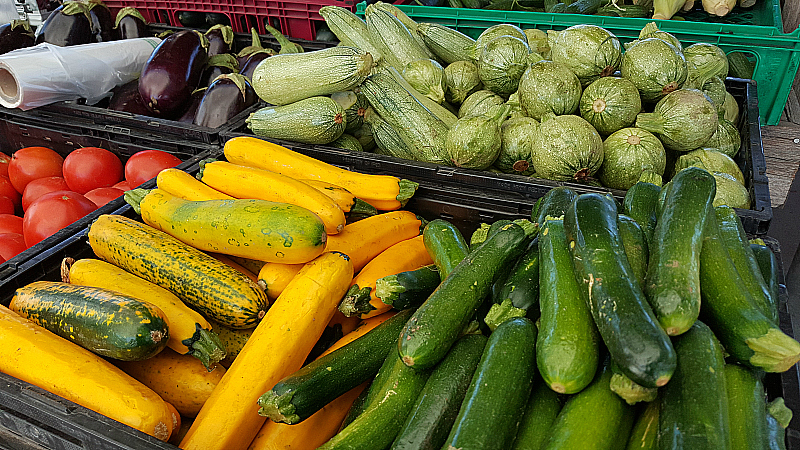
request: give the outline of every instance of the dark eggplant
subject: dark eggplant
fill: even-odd
[[[207,87],[220,75],[224,74],[237,73],[238,71],[238,63],[236,58],[232,55],[228,53],[211,56],[209,58],[200,80],[199,87]]]
[[[207,89],[199,106],[194,121],[194,125],[216,128],[223,125],[236,115],[257,101],[258,97],[247,79],[240,74],[220,75]]]
[[[100,0],[88,0],[85,4],[87,5],[92,23],[92,31],[97,42],[107,42],[119,39],[118,30],[113,26],[115,25],[110,11],[106,5]]]
[[[220,13],[205,13],[205,24],[210,27],[216,25],[230,25],[231,23],[229,18],[226,14]]]
[[[190,99],[192,93],[197,87],[204,67],[208,59],[206,50],[208,42],[204,35],[194,30],[182,30],[166,37],[155,49],[143,67],[139,82],[139,91],[147,107],[160,116],[166,118],[173,117],[181,113]]]
[[[133,7],[125,7],[120,9],[116,17],[115,25],[120,39],[128,39],[144,37],[149,37],[150,34],[147,29],[147,21],[137,9]]]
[[[64,46],[84,44],[94,42],[94,36],[92,32],[92,24],[89,12],[86,5],[77,1],[65,1],[62,5],[57,8],[50,14],[42,25],[37,29],[35,43],[38,44],[45,42],[59,46]]]
[[[177,17],[182,26],[192,28],[205,28],[205,13],[197,11],[181,11],[177,13]]]
[[[34,45],[35,39],[34,34],[28,22],[23,20],[14,20],[9,23],[0,25],[0,55],[20,48],[30,47]]]
[[[239,73],[244,76],[249,80],[252,81],[252,76],[256,67],[257,67],[260,62],[269,57],[273,55],[267,51],[263,51],[252,54],[240,68]]]
[[[251,32],[252,42],[250,46],[244,48],[236,55],[238,62],[241,71],[248,60],[252,55],[259,53],[266,53],[270,56],[276,53],[271,49],[264,48],[261,43],[260,38],[255,28],[251,28]]]
[[[230,52],[234,37],[234,33],[232,29],[229,25],[215,25],[206,31],[205,35],[209,41],[208,52],[209,57],[220,54],[226,54]]]
[[[179,122],[193,124],[198,108],[206,90],[206,88],[201,88],[193,92],[189,105],[184,113],[176,120]]]
[[[108,109],[118,111],[128,112],[134,114],[153,116],[152,112],[148,110],[138,90],[138,79],[137,79],[116,87],[112,91],[112,96],[109,104]]]

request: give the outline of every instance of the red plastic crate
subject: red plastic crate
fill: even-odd
[[[217,13],[226,15],[230,21],[231,26],[235,32],[249,33],[251,27],[255,27],[259,34],[267,34],[264,25],[267,21],[285,35],[296,38],[315,41],[317,29],[325,20],[317,13],[322,6],[334,5],[343,7],[355,12],[358,0],[298,0],[294,1],[250,0],[200,0],[194,1],[180,0],[176,1],[158,0],[108,0],[104,2],[115,16],[122,7],[135,7],[148,22],[161,23],[173,26],[184,26],[178,19],[178,13],[184,11]]]

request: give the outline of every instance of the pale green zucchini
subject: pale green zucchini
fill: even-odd
[[[374,109],[369,108],[365,115],[365,122],[371,126],[374,140],[377,147],[375,153],[406,159],[414,159],[414,154],[408,147],[395,129],[376,113]]]
[[[436,60],[439,62],[437,56],[427,47],[419,34],[418,29],[419,24],[408,16],[408,15],[393,4],[379,1],[374,4],[375,8],[383,10],[389,13],[395,17],[408,28],[412,36],[421,48],[425,51],[428,56],[428,58]]]
[[[329,5],[319,9],[319,13],[325,20],[328,27],[340,41],[340,45],[357,48],[371,54],[375,63],[380,63],[383,58],[382,54],[374,44],[373,44],[365,22],[360,18],[350,11],[342,7]]]
[[[327,144],[339,138],[344,132],[346,125],[346,119],[344,111],[340,105],[328,97],[317,96],[305,99],[283,106],[271,106],[260,109],[251,114],[246,120],[247,125],[255,135],[268,138],[288,140],[312,144]]]
[[[468,36],[458,31],[440,24],[430,23],[418,23],[417,31],[428,48],[442,60],[446,64],[450,64],[457,61],[471,61],[472,50],[475,45],[475,40]]]
[[[372,41],[382,54],[385,63],[400,70],[412,61],[419,59],[428,59],[429,55],[413,37],[410,30],[396,17],[388,12],[370,5],[366,8],[366,24]]]
[[[404,88],[418,101],[424,106],[437,118],[443,122],[449,128],[458,120],[457,116],[440,104],[418,91],[406,81],[397,69],[390,67],[387,70],[403,88]]]

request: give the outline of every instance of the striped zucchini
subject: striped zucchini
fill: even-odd
[[[116,215],[101,215],[90,225],[88,236],[90,245],[97,256],[104,260],[171,291],[184,301],[208,317],[232,328],[240,329],[253,328],[264,315],[268,305],[266,294],[244,274],[164,233],[137,221]]]
[[[334,141],[343,134],[347,123],[343,108],[329,97],[315,96],[282,106],[270,106],[262,108],[251,114],[245,121],[255,135],[268,138],[288,140],[311,144],[327,144]]]
[[[61,282],[37,281],[16,290],[9,307],[13,311],[52,332],[101,356],[130,361],[141,360],[154,356],[166,346],[169,337],[168,322],[165,314],[156,306],[107,289],[73,285]]]
[[[377,112],[370,107],[367,111],[364,118],[366,122],[371,126],[375,143],[377,147],[375,153],[391,156],[404,159],[415,159],[413,153],[405,143],[396,129],[379,116]]]
[[[424,106],[437,118],[443,122],[449,129],[458,119],[455,114],[436,101],[421,93],[408,83],[401,73],[396,69],[391,67],[387,69],[389,73],[393,75],[396,81],[414,97],[418,101]]]
[[[379,72],[372,75],[365,80],[361,88],[375,111],[395,129],[414,155],[414,159],[433,163],[447,164],[447,159],[444,142],[448,129],[444,122],[436,117],[418,101],[388,72]]]
[[[311,97],[326,95],[341,91],[349,90],[358,85],[369,75],[374,64],[372,55],[356,48],[340,46],[304,53],[281,54],[267,58],[258,65],[252,76],[252,86],[261,99],[269,103],[280,106],[296,102]]]
[[[367,28],[373,43],[382,54],[386,64],[400,70],[412,61],[419,59],[429,59],[427,52],[414,37],[411,32],[395,15],[369,4],[365,12]]]
[[[398,19],[399,21],[409,29],[410,33],[419,46],[427,54],[429,59],[437,60],[436,56],[425,44],[418,32],[418,28],[419,24],[408,16],[408,15],[392,3],[388,2],[377,1],[374,4],[376,8],[387,12]]]
[[[457,61],[472,61],[471,55],[475,44],[475,40],[468,36],[456,30],[446,26],[434,23],[418,23],[417,32],[421,37],[426,46],[432,50],[434,54],[447,64],[450,64]]]
[[[380,63],[383,58],[382,54],[373,43],[365,22],[349,10],[339,6],[328,5],[319,9],[319,13],[325,20],[327,26],[340,41],[340,45],[344,46],[357,48],[371,54],[375,63]]]
[[[368,101],[364,95],[360,92],[348,91],[341,91],[331,95],[331,99],[337,102],[343,108],[346,119],[346,125],[345,132],[351,134],[360,128],[364,122],[364,116],[369,105]]]

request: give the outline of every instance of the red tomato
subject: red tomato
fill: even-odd
[[[101,187],[109,187],[122,180],[124,176],[123,165],[119,158],[113,152],[97,147],[86,147],[72,151],[65,159],[63,165],[63,176],[70,190],[83,194],[93,189]]]
[[[45,194],[31,204],[25,214],[23,224],[23,233],[27,245],[32,246],[89,213],[97,208],[95,204],[78,193],[67,191],[58,191]]]
[[[15,209],[15,205],[13,201],[6,196],[0,195],[0,214],[14,214]]]
[[[22,208],[25,212],[30,204],[44,194],[55,191],[70,190],[63,177],[46,177],[33,180],[26,186],[22,196]]]
[[[7,261],[23,251],[27,248],[23,235],[14,233],[5,233],[0,235],[0,257],[4,258]]]
[[[11,182],[14,187],[20,194],[24,192],[25,186],[31,181],[38,178],[57,176],[62,176],[62,169],[63,159],[59,154],[52,150],[44,147],[27,147],[16,151],[13,155],[8,167],[8,175]]]
[[[11,158],[7,155],[1,152],[0,153],[0,175],[8,177],[8,166],[10,162]]]
[[[0,264],[4,263],[6,261],[1,255],[0,258]]]
[[[0,196],[4,196],[11,200],[19,212],[21,210],[21,196],[19,192],[17,192],[8,177],[0,175]]]
[[[23,218],[12,214],[0,214],[0,234],[7,233],[23,234]]]
[[[115,199],[123,195],[124,191],[120,189],[112,187],[95,188],[83,195],[95,204],[98,208]]]
[[[125,191],[131,190],[132,188],[129,183],[125,180],[123,180],[111,187],[116,188]]]
[[[163,169],[173,167],[181,163],[180,159],[169,153],[157,150],[145,150],[137,153],[130,157],[125,166],[125,178],[131,187],[136,187],[153,178]]]

